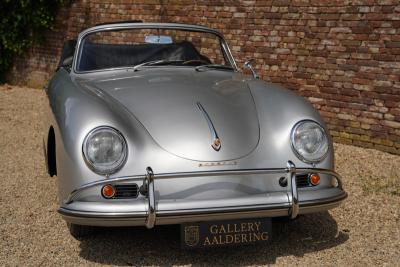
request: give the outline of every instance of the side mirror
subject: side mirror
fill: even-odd
[[[254,61],[254,59],[250,59],[248,60],[244,63],[244,67],[249,68],[252,73],[252,74],[255,79],[259,79],[259,77],[255,70],[254,69],[252,65],[252,64]]]
[[[61,66],[67,68],[71,68],[73,60],[73,56],[69,56],[71,57],[68,57],[64,59]]]

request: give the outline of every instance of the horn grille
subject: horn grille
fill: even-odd
[[[121,199],[136,198],[138,197],[139,189],[138,185],[136,184],[118,184],[114,185],[116,192],[114,197],[112,198],[115,199]]]

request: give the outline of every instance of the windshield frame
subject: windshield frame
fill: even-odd
[[[209,28],[201,26],[185,24],[169,23],[122,23],[118,24],[108,24],[97,26],[87,29],[79,34],[78,38],[75,52],[73,60],[72,72],[76,74],[93,73],[106,71],[121,70],[129,69],[135,66],[128,66],[109,68],[95,70],[85,71],[77,71],[77,65],[79,60],[82,54],[83,42],[82,42],[88,35],[99,32],[108,31],[122,30],[137,29],[163,29],[178,30],[198,32],[208,33],[216,35],[219,39],[223,53],[225,54],[229,63],[232,67],[234,72],[238,71],[237,65],[225,40],[223,36],[219,31]]]

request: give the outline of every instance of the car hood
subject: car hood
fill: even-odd
[[[114,98],[127,108],[143,125],[158,144],[165,150],[177,156],[196,161],[219,161],[234,160],[248,155],[257,145],[259,141],[259,123],[254,101],[249,88],[242,75],[230,71],[212,70],[198,72],[191,68],[179,68],[178,70],[169,68],[148,68],[122,76],[116,76],[112,78],[92,80],[89,84],[98,88]],[[219,150],[211,147],[215,138],[213,127],[219,138],[221,145]]]

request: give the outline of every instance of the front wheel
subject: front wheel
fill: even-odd
[[[80,225],[71,223],[67,223],[67,225],[71,235],[75,238],[77,239],[89,236],[93,233],[93,227],[84,225]]]

